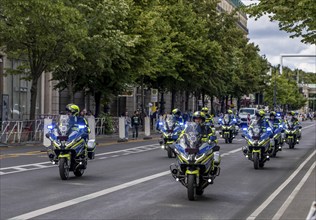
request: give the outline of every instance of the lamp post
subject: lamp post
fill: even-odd
[[[0,99],[2,98],[3,90],[3,57],[4,56],[0,55]]]

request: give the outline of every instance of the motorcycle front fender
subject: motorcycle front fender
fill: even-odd
[[[195,169],[197,170],[186,170],[186,173],[184,174],[189,175],[190,174],[199,176],[199,170]]]
[[[58,159],[62,158],[66,158],[70,161],[71,160],[71,156],[68,152],[67,154],[59,154]]]

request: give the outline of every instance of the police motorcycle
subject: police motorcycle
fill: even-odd
[[[238,129],[236,125],[237,121],[237,119],[235,118],[231,120],[230,119],[228,115],[226,115],[222,118],[219,118],[219,121],[218,121],[221,127],[221,129],[220,136],[225,139],[225,143],[232,143],[232,141],[238,133]]]
[[[166,119],[158,122],[158,130],[162,133],[162,137],[160,141],[159,141],[161,148],[167,151],[168,158],[176,157],[176,156],[173,150],[170,146],[175,143],[175,142],[178,138],[180,134],[184,128],[184,123],[175,123],[171,115],[168,115]]]
[[[298,142],[299,139],[301,134],[301,129],[302,127],[298,125],[295,125],[291,120],[287,120],[285,123],[285,142],[288,144],[289,148],[289,149],[293,149]]]
[[[242,136],[247,142],[247,146],[243,146],[242,149],[243,153],[245,157],[252,161],[253,161],[254,169],[263,168],[266,161],[270,160],[270,154],[272,151],[271,147],[270,139],[273,139],[273,135],[272,130],[269,126],[266,130],[265,132],[262,127],[259,125],[257,120],[254,120],[252,124],[252,128],[248,129],[248,131],[247,132],[247,128],[243,128],[243,132]]]
[[[271,122],[270,127],[272,128],[273,138],[271,142],[273,149],[272,147],[272,151],[271,156],[275,158],[278,151],[282,151],[282,149],[284,142],[283,133],[284,135],[284,124],[282,123],[278,124],[274,124],[274,126]]]
[[[59,173],[62,180],[66,180],[69,179],[69,172],[73,171],[74,175],[78,177],[82,176],[84,173],[84,171],[87,167],[87,163],[88,159],[94,159],[95,150],[96,146],[94,140],[90,140],[86,144],[87,133],[87,129],[86,125],[77,124],[71,123],[75,120],[75,116],[64,115],[60,115],[57,123],[53,123],[47,126],[48,130],[46,136],[51,142],[51,146],[48,147],[48,155],[52,162],[54,164],[58,165],[59,169]]]
[[[209,184],[213,184],[215,178],[220,175],[220,166],[219,168],[220,158],[219,151],[220,147],[216,145],[214,141],[210,139],[209,141],[205,142],[201,142],[202,136],[199,132],[201,128],[199,125],[193,122],[188,122],[184,131],[181,135],[178,141],[173,145],[177,158],[177,162],[170,165],[170,169],[173,177],[184,186],[187,188],[187,194],[189,200],[195,200],[197,195],[202,195],[205,189]]]

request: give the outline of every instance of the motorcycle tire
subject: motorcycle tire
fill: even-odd
[[[62,180],[68,180],[69,178],[69,169],[68,160],[65,158],[60,158],[59,163],[59,173]]]
[[[79,168],[74,171],[74,175],[77,177],[81,177],[84,173],[84,169]]]
[[[259,162],[259,167],[262,168],[264,167],[264,162]]]
[[[228,139],[226,137],[225,139],[225,143],[228,143]]]
[[[253,155],[253,161],[254,169],[258,169],[259,167],[259,156],[258,152],[255,152]]]
[[[277,151],[276,147],[275,146],[272,153],[272,157],[276,157]],[[277,145],[277,147],[278,147],[278,146]]]
[[[168,158],[172,158],[173,157],[173,153],[171,148],[168,146],[167,148],[167,152]]]
[[[289,145],[289,149],[293,149],[295,144],[294,143],[290,143]]]
[[[196,196],[195,180],[195,178],[196,178],[194,174],[188,174],[187,179],[187,188],[188,198],[190,201],[194,201]]]
[[[232,138],[231,138],[227,141],[230,143],[232,143]]]

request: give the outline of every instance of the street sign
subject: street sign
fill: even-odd
[[[151,102],[158,102],[158,89],[151,89]]]

